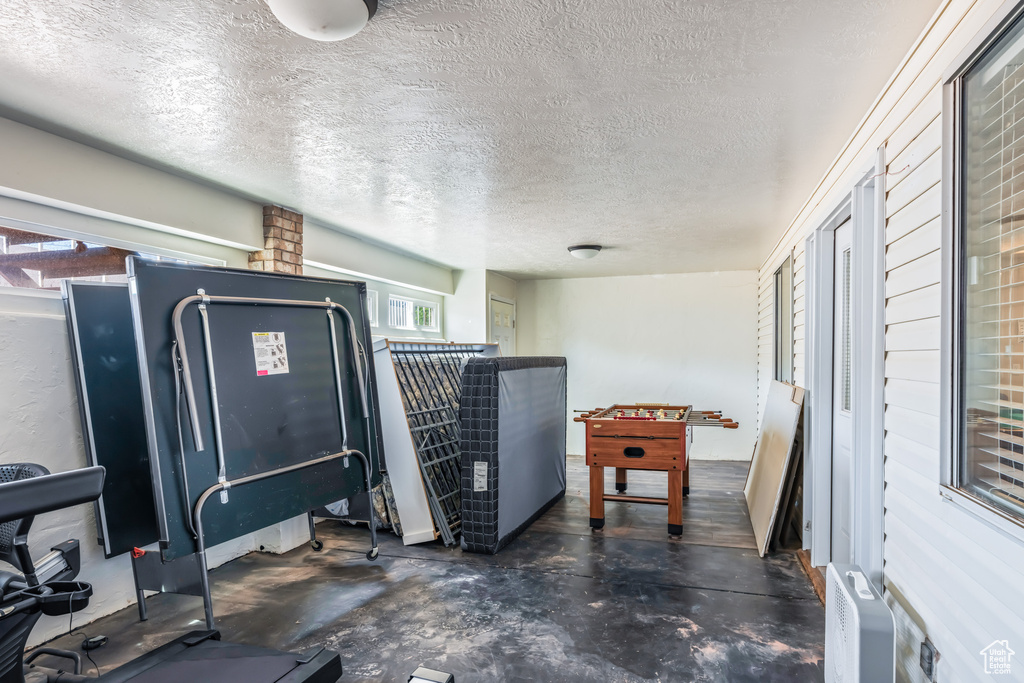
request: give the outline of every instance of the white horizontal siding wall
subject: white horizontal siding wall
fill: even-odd
[[[774,275],[786,258],[778,258],[772,268],[762,268],[759,275],[758,346],[758,371],[757,416],[759,426],[769,387],[774,376],[774,329],[775,307]],[[806,313],[805,296],[805,249],[802,242],[792,251],[793,307],[793,316],[790,322],[793,330],[792,359],[795,385],[805,386],[806,369],[805,364],[805,317]]]
[[[805,342],[806,337],[805,272],[805,245],[803,241],[795,246],[793,254],[793,314],[793,354],[794,384],[801,386],[806,386]]]
[[[759,275],[758,292],[757,384],[757,421],[759,426],[769,386],[774,376],[774,275],[777,265],[773,268],[763,269]]]
[[[940,654],[936,681],[986,681],[980,650],[996,639],[1008,639],[1018,653],[1011,675],[1000,680],[1024,681],[1024,545],[940,496],[940,433],[949,427],[940,420],[940,329],[942,268],[940,247],[943,194],[951,189],[942,185],[942,76],[973,37],[1000,9],[1000,0],[950,0],[939,12],[867,115],[763,267],[760,276],[762,295],[772,289],[772,275],[786,252],[795,251],[794,287],[796,383],[804,382],[804,241],[826,216],[843,199],[870,164],[874,150],[884,144],[887,164],[885,217],[885,361],[884,378],[885,414],[885,502],[884,580],[897,620],[897,681],[926,681],[917,662],[921,640],[929,637]],[[772,320],[769,315],[759,326],[759,398],[772,373]]]

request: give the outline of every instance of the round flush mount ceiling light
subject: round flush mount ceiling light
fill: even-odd
[[[283,25],[301,36],[318,41],[338,41],[346,39],[358,33],[375,13],[377,9],[377,0],[265,0],[273,13]]]
[[[568,250],[572,256],[581,259],[590,259],[598,255],[602,248],[600,245],[577,245],[575,246],[568,247]]]

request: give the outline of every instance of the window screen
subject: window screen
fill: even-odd
[[[960,487],[1011,514],[1024,515],[1024,53],[1022,26],[1018,20],[962,78],[959,133],[961,173],[958,265],[960,306],[958,351],[960,377],[958,473]]]

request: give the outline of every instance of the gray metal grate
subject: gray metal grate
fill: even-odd
[[[393,344],[390,350],[421,472],[427,489],[427,498],[435,526],[446,546],[453,545],[461,529],[460,425],[458,417],[462,393],[461,370],[466,359],[480,354],[478,345],[420,344]]]
[[[407,413],[422,473],[428,492],[428,500],[435,523],[446,545],[455,543],[455,535],[461,530],[461,514],[460,427],[455,413],[450,406]]]

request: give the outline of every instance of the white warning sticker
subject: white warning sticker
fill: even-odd
[[[487,480],[488,476],[488,463],[484,461],[474,461],[473,466],[473,492],[482,492],[488,490],[488,484]]]
[[[253,345],[256,367],[256,374],[260,376],[282,374],[289,372],[287,352],[284,332],[252,332]]]

